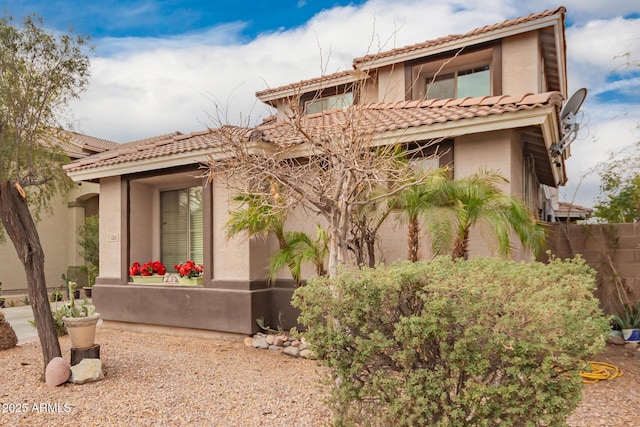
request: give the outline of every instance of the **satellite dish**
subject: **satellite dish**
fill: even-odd
[[[576,115],[579,109],[583,103],[587,95],[587,88],[581,88],[576,91],[564,104],[561,110],[560,115],[560,120],[563,121],[571,114]]]
[[[551,144],[549,151],[557,166],[560,166],[560,162],[557,158],[561,157],[564,151],[573,140],[575,140],[580,125],[577,119],[577,114],[587,95],[587,88],[580,88],[565,102],[560,112],[561,130],[563,135],[561,140],[559,142]]]

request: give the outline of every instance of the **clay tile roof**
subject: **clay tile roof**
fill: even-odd
[[[503,21],[504,22],[484,26],[473,30],[464,34],[458,34],[450,35],[416,44],[406,46],[379,53],[367,55],[359,58],[354,58],[354,67],[367,62],[402,54],[425,49],[467,38],[501,29],[510,27],[524,23],[533,21],[560,13],[566,13],[566,8],[561,6],[554,10],[548,10],[538,13],[533,13],[529,15]]]
[[[569,217],[576,218],[585,218],[589,216],[593,213],[593,209],[573,204],[566,202],[558,201],[559,208],[555,210],[556,217],[565,218]]]
[[[551,105],[560,108],[563,99],[559,91],[540,94],[529,94],[518,96],[503,96],[417,101],[406,101],[387,103],[359,104],[344,110],[334,110],[306,116],[302,120],[307,131],[315,137],[322,138],[340,130],[348,120],[356,117],[359,122],[358,126],[371,134],[475,118],[533,109]],[[226,140],[222,134],[226,129],[209,129],[188,134],[175,133],[118,145],[116,149],[97,154],[74,162],[64,167],[67,172],[72,172],[157,158],[168,158],[180,153],[184,153],[209,150],[219,146]],[[260,140],[286,146],[304,143],[303,138],[289,123],[270,119],[252,129],[229,126],[230,131],[238,131],[248,140]]]
[[[116,143],[102,139],[62,129],[56,128],[49,131],[46,136],[45,144],[55,145],[61,147],[67,154],[70,158],[75,159],[86,157],[92,154],[106,151],[112,149],[118,145]]]
[[[429,100],[417,103],[413,101],[386,104],[380,103],[355,105],[345,110],[334,110],[303,117],[302,124],[309,133],[319,138],[340,130],[342,124],[356,117],[359,122],[358,126],[372,134],[413,127],[426,126],[437,123],[443,123],[533,109],[552,105],[559,109],[562,104],[562,97],[559,92],[549,92],[544,94],[500,97],[482,97],[459,99]],[[304,142],[299,134],[285,121],[267,125],[257,125],[255,135],[259,135],[263,141],[277,143],[286,146]]]
[[[208,129],[204,131],[200,131],[185,135],[179,132],[131,142],[120,146],[113,150],[91,156],[83,160],[74,162],[64,166],[65,172],[72,172],[150,159],[170,157],[180,153],[185,153],[212,148],[220,144],[222,140],[217,129]]]
[[[347,70],[325,75],[320,77],[304,80],[279,87],[271,88],[256,92],[256,97],[260,98],[271,94],[287,90],[291,90],[314,84],[320,84],[325,82],[327,83],[342,78],[347,78],[351,77],[355,78],[359,74],[354,70]]]

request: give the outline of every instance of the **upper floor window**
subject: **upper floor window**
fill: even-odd
[[[323,111],[338,109],[344,109],[352,105],[353,105],[353,92],[347,92],[316,99],[313,99],[305,103],[305,108],[306,114],[310,114],[319,113]]]
[[[426,57],[410,62],[405,70],[406,100],[443,99],[497,95],[502,93],[502,76],[501,65],[502,50],[500,44],[495,44],[471,51],[446,52],[432,57]]]
[[[426,79],[426,99],[437,99],[458,98],[484,96],[491,94],[491,85],[489,65],[483,65],[446,74],[432,76]]]

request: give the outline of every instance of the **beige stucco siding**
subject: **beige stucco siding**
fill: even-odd
[[[405,82],[404,67],[400,64],[396,64],[398,65],[385,67],[378,70],[378,99],[372,102],[388,102],[405,101]]]
[[[125,226],[126,218],[126,208],[123,204],[126,199],[125,189],[123,187],[120,176],[104,178],[100,180],[101,197],[100,210],[100,257],[99,278],[121,279],[122,269],[122,265],[127,263],[127,259],[123,259],[126,255],[126,230]]]
[[[223,185],[218,184],[214,184],[213,189],[213,225],[212,229],[213,237],[213,272],[212,276],[214,280],[247,280],[251,279],[250,246],[250,242],[243,236],[227,239],[224,227],[228,220],[230,207],[229,202],[233,196],[230,193]]]
[[[514,95],[529,93],[538,93],[543,91],[541,78],[542,74],[542,64],[539,41],[537,33],[533,32],[507,38],[502,41],[502,89],[503,94]]]

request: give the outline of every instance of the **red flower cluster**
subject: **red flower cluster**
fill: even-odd
[[[131,276],[135,276],[139,275],[144,276],[150,276],[155,274],[162,275],[166,274],[166,269],[164,265],[158,260],[156,261],[148,262],[142,265],[135,261],[132,266],[128,268]]]
[[[175,270],[179,273],[180,277],[187,277],[191,278],[198,277],[203,271],[203,265],[199,265],[188,259],[184,264],[178,264],[174,266]]]

